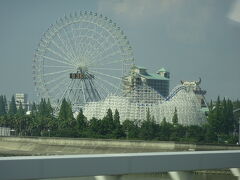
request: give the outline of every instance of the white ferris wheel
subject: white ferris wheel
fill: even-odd
[[[60,19],[44,33],[35,52],[33,63],[33,78],[36,89],[40,98],[50,99],[53,106],[58,110],[64,97],[71,102],[74,109],[76,110],[88,102],[100,101],[110,94],[117,94],[121,92],[122,77],[126,75],[134,62],[132,49],[127,38],[119,27],[108,18],[93,12],[86,12],[75,13]]]

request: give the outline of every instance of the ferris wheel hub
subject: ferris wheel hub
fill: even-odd
[[[77,69],[78,72],[84,73],[88,71],[88,70],[87,66],[79,66]]]

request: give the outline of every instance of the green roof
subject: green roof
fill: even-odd
[[[157,71],[158,72],[167,72],[165,68],[162,68]]]
[[[161,80],[169,80],[169,78],[164,77],[157,74],[147,73],[149,74],[143,74],[145,75],[141,74],[140,73],[141,76],[147,79]]]

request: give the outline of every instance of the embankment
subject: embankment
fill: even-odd
[[[68,154],[92,154],[115,153],[122,153],[145,152],[150,152],[173,151],[186,151],[193,150],[191,151],[200,150],[240,150],[239,146],[204,145],[192,144],[177,143],[173,142],[153,141],[138,141],[118,140],[88,139],[66,138],[53,138],[31,137],[0,137],[0,155],[4,156],[11,155],[45,155]]]

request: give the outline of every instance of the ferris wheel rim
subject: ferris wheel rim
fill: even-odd
[[[99,87],[99,89],[106,89],[102,84],[107,84],[113,88],[116,88],[116,92],[120,87],[120,82],[118,87],[114,84],[104,79],[105,78],[112,78],[121,81],[121,77],[114,76],[105,72],[101,72],[100,70],[109,71],[122,71],[122,77],[124,74],[124,66],[129,64],[133,64],[133,55],[132,50],[126,37],[120,29],[110,29],[107,19],[97,16],[94,17],[94,21],[80,19],[87,16],[88,15],[83,16],[79,16],[78,19],[65,18],[65,20],[60,20],[61,22],[57,21],[55,25],[51,25],[51,26],[43,36],[36,51],[35,52],[33,70],[34,81],[35,87],[38,92],[40,96],[46,97],[54,101],[56,106],[56,98],[52,98],[49,93],[59,88],[63,83],[65,86],[69,86],[69,82],[63,80],[63,73],[69,73],[74,70],[79,69],[79,64],[76,64],[80,61],[77,59],[79,55],[74,54],[74,48],[82,48],[76,46],[76,39],[75,42],[75,47],[66,46],[66,44],[61,47],[60,45],[55,42],[56,41],[55,37],[58,36],[58,43],[62,42],[61,41],[60,36],[60,32],[71,26],[80,22],[93,23],[97,28],[102,28],[108,32],[107,37],[114,39],[114,46],[108,48],[110,48],[115,46],[119,49],[115,53],[119,53],[122,58],[118,60],[112,61],[106,60],[105,64],[103,63],[104,59],[104,56],[98,59],[97,60],[98,56],[102,55],[108,51],[101,45],[98,47],[103,49],[100,55],[96,51],[90,62],[86,59],[86,65],[80,66],[80,69],[87,68],[89,73],[98,74],[96,83]],[[90,36],[82,35],[83,38],[90,40],[93,42],[99,42],[101,39],[94,39],[94,35]],[[57,85],[48,92],[48,86],[56,81],[61,81],[61,85]],[[118,62],[121,66],[117,68],[110,68],[105,66],[107,66]],[[48,71],[50,72],[45,73],[45,69],[49,69],[52,68],[59,68],[62,69],[54,72]],[[99,35],[103,36],[104,35],[98,32],[93,29],[89,29],[90,26],[86,28],[87,32],[94,32]],[[47,80],[43,77],[56,75],[61,74],[54,79]],[[55,51],[49,47],[55,45],[58,50],[62,50],[60,53]],[[95,22],[97,18],[101,18],[101,19],[105,24]],[[56,56],[47,56],[45,52],[49,53],[50,52]],[[105,92],[105,95],[101,94],[101,96],[105,97],[110,93]],[[65,92],[67,88],[61,92],[63,98]],[[111,54],[108,53],[105,58],[110,58]],[[82,81],[80,86],[84,87],[83,86],[84,81]],[[52,63],[47,64],[43,64],[48,61]],[[77,38],[81,39],[81,35],[75,38]],[[78,28],[79,31],[85,28]],[[83,98],[86,104],[86,97]],[[89,83],[89,87],[93,84]],[[72,48],[72,51],[67,51]],[[72,28],[72,33],[74,32]],[[89,51],[93,49],[88,49]],[[84,89],[82,87],[82,92]],[[75,39],[74,33],[73,35]],[[114,55],[113,51],[112,55]],[[101,65],[99,64],[101,61]]]

